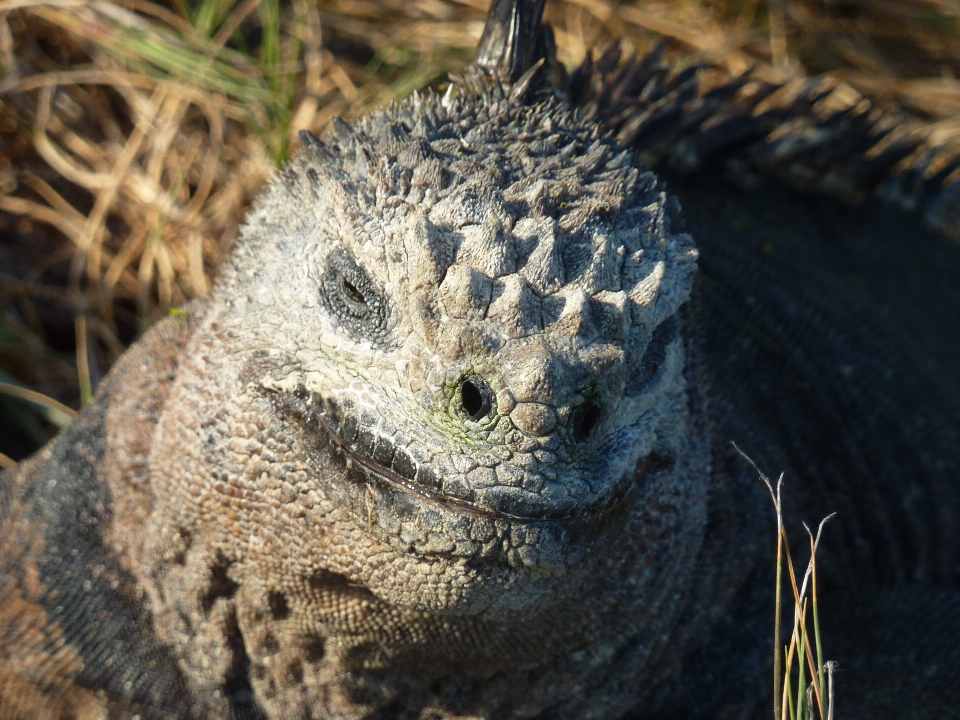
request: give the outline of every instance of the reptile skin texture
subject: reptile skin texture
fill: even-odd
[[[960,703],[960,204],[955,160],[865,100],[844,104],[845,89],[822,78],[776,87],[751,78],[720,78],[699,67],[674,72],[658,54],[624,59],[613,51],[568,73],[557,63],[541,0],[495,0],[474,64],[442,94],[420,93],[320,139],[305,135],[301,153],[270,184],[251,211],[236,250],[209,295],[153,328],[122,357],[78,419],[37,455],[0,477],[0,720],[400,718],[406,720],[770,717],[776,527],[768,492],[731,440],[772,477],[784,472],[787,528],[793,540],[833,511],[818,555],[823,653],[837,663],[837,719],[955,717]]]

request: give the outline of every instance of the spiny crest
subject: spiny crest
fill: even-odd
[[[442,319],[445,333],[459,332],[462,325],[480,322],[502,342],[543,332],[562,336],[579,348],[598,342],[645,346],[654,328],[687,298],[696,257],[690,238],[670,234],[670,203],[653,174],[636,168],[633,159],[592,122],[585,121],[551,96],[529,106],[492,91],[481,97],[462,89],[441,99],[432,94],[399,103],[362,121],[356,129],[338,121],[329,144],[308,137],[302,153],[286,172],[284,184],[290,192],[312,194],[314,203],[328,204],[339,225],[338,236],[352,255],[386,286],[397,286],[389,295],[419,318],[414,323],[428,340],[440,337]],[[345,231],[351,223],[367,226]]]

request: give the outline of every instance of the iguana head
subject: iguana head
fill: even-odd
[[[430,93],[398,103],[350,127],[341,122],[327,144],[313,138],[273,184],[250,217],[228,284],[244,290],[233,310],[235,317],[259,317],[260,346],[277,358],[277,369],[258,379],[286,421],[306,428],[308,449],[319,465],[337,464],[341,479],[324,490],[362,529],[398,556],[455,566],[479,588],[474,608],[522,596],[531,602],[559,579],[572,577],[615,538],[643,484],[650,457],[674,454],[685,416],[684,351],[676,313],[689,294],[696,256],[690,237],[671,232],[669,201],[658,181],[593,123],[582,120],[548,89],[521,88],[479,67],[467,82],[455,83],[443,98]],[[470,600],[393,594],[387,582],[371,590],[401,604],[451,610],[470,606]]]

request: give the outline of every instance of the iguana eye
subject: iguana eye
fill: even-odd
[[[326,258],[326,264],[320,280],[322,299],[327,310],[338,324],[353,335],[374,342],[383,339],[388,330],[389,308],[384,291],[372,277],[343,251],[334,251]]]
[[[366,300],[362,293],[346,278],[342,277],[341,282],[342,289],[347,299],[357,304],[363,305],[366,304]]]

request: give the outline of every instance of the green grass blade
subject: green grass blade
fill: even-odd
[[[788,703],[789,716],[790,720],[797,720],[797,718],[792,691],[790,672],[789,671],[784,674],[783,678],[785,693]],[[784,646],[784,654],[789,660],[789,650]]]
[[[798,665],[797,698],[796,702],[797,712],[797,716],[802,719],[806,717],[805,706],[805,694],[806,684],[804,668],[804,664],[806,634],[801,617],[799,629],[799,640],[797,648]]]

